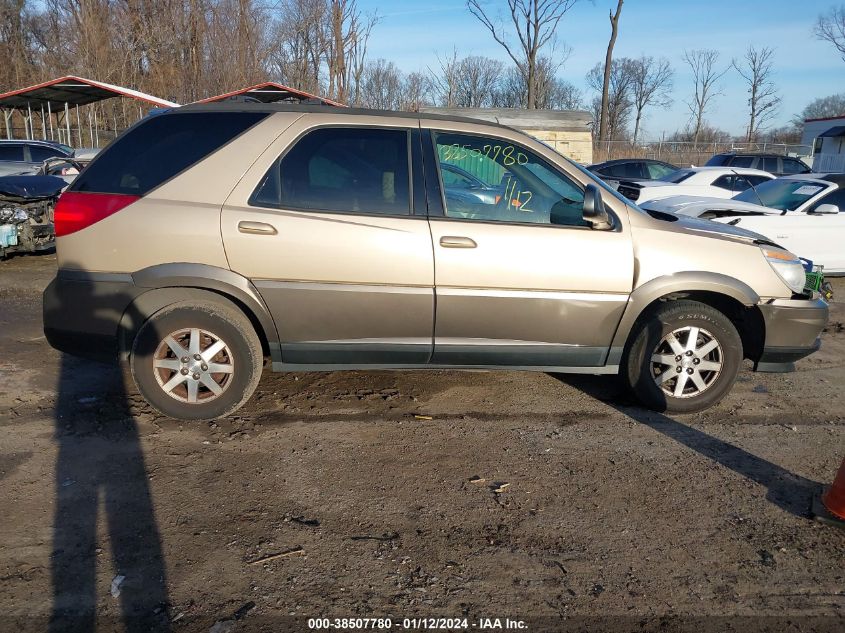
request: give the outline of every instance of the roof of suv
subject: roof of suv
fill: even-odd
[[[779,158],[795,158],[795,157],[777,153],[767,152],[746,151],[734,150],[721,152],[713,156],[745,156]]]
[[[345,117],[367,116],[426,119],[481,124],[510,130],[519,131],[512,127],[487,120],[443,114],[357,108],[338,107],[322,105],[308,105],[273,103],[229,102],[218,102],[220,103],[192,104],[172,109],[163,114],[177,114],[181,113],[217,111],[226,112],[285,112],[310,113],[336,115],[340,118]]]

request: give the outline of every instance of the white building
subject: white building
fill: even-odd
[[[845,172],[845,114],[844,116],[813,119],[805,119],[802,137],[802,145],[813,145],[813,171],[818,173]]]

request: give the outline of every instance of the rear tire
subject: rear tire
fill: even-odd
[[[642,404],[653,410],[687,413],[703,410],[719,402],[733,386],[743,358],[742,341],[733,323],[721,312],[703,303],[685,300],[663,303],[639,319],[623,358],[620,372],[624,383]]]
[[[166,307],[152,316],[142,327],[134,340],[130,356],[131,373],[137,388],[150,405],[163,414],[173,418],[188,421],[217,419],[233,413],[247,401],[254,391],[260,379],[263,359],[260,341],[249,319],[233,305],[214,302],[189,303],[183,302]]]

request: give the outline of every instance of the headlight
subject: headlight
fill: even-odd
[[[791,252],[779,249],[768,249],[762,248],[763,254],[773,269],[789,288],[795,293],[801,294],[806,284],[806,276],[804,268],[798,257]]]

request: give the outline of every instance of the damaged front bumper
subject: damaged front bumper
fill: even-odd
[[[765,341],[762,354],[755,364],[754,371],[785,372],[794,370],[794,362],[811,354],[819,349],[821,344],[820,335],[829,320],[829,304],[818,294],[808,299],[772,299],[758,305],[763,317],[765,328]]]
[[[11,254],[20,252],[31,253],[51,249],[55,246],[54,208],[61,190],[68,185],[61,179],[50,176],[12,176],[0,178],[0,260]]]

